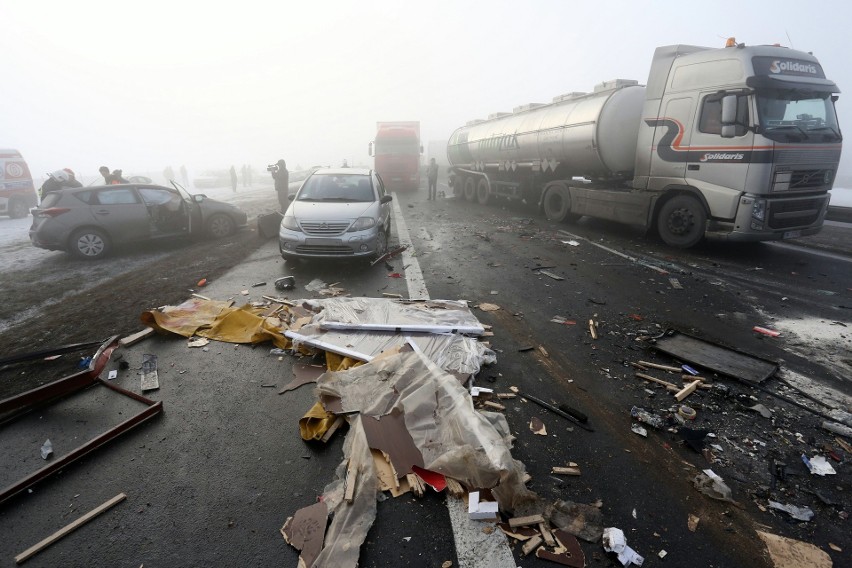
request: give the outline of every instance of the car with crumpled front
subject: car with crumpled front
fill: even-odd
[[[295,194],[290,195],[291,202],[281,221],[279,233],[279,248],[283,258],[376,258],[386,253],[391,229],[391,196],[387,194],[381,178],[374,170],[358,168],[320,168],[310,175]]]
[[[211,199],[202,194],[191,195],[179,184],[172,182],[173,188],[150,184],[121,184],[62,189],[45,195],[40,205],[31,210],[33,220],[29,233],[32,244],[37,247],[50,250],[61,250],[83,259],[95,259],[105,257],[118,245],[161,239],[173,239],[190,236],[226,237],[247,226],[246,212],[230,204]]]

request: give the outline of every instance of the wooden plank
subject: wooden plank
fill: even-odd
[[[675,394],[676,401],[681,401],[693,393],[701,382],[700,380],[695,380]]]
[[[542,544],[543,539],[540,535],[536,535],[523,544],[522,551],[525,556],[532,552]]]
[[[503,411],[507,408],[505,406],[496,402],[490,401],[486,401],[482,404],[487,407],[496,410]]]
[[[676,392],[680,390],[679,387],[671,383],[661,380],[649,375],[642,373],[635,373],[635,376],[638,378],[656,383],[664,386],[668,389]]]
[[[552,466],[552,473],[558,475],[566,475],[577,476],[581,475],[580,469],[576,467],[568,467]]]
[[[778,370],[778,364],[774,362],[734,350],[693,337],[680,332],[658,338],[653,348],[680,361],[707,369],[723,375],[750,382],[759,383],[774,375]]]
[[[463,486],[456,480],[446,476],[446,483],[448,492],[453,496],[459,498],[465,494],[465,490]]]
[[[497,393],[498,400],[499,399],[514,399],[518,396],[514,393]]]
[[[553,535],[549,529],[546,523],[539,523],[538,529],[541,534],[546,545],[550,547],[557,547],[557,542]]]
[[[15,557],[16,564],[20,564],[33,556],[42,550],[114,506],[126,499],[126,494],[121,493],[87,513],[73,522],[67,525]]]
[[[664,365],[643,361],[639,361],[638,364],[647,367],[671,372],[682,373],[682,368],[678,367]]]
[[[322,443],[327,443],[336,431],[341,427],[345,420],[342,416],[337,416],[335,420],[321,438]]]
[[[119,340],[119,345],[123,347],[128,347],[137,343],[155,333],[154,329],[150,327],[145,328],[145,329],[123,338]]]
[[[547,351],[543,346],[539,346],[538,349],[542,356],[546,358],[550,357],[549,356],[549,354]]]
[[[597,326],[593,319],[589,319],[589,328],[590,334],[593,340],[598,340]]]
[[[355,485],[357,478],[357,474],[358,468],[355,462],[350,458],[347,468],[346,480],[345,483],[346,487],[344,496],[344,500],[348,503],[352,503],[354,499]]]
[[[539,514],[522,517],[516,517],[509,520],[509,526],[512,528],[516,528],[522,526],[536,525],[544,522],[544,518]]]

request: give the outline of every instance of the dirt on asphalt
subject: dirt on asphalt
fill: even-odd
[[[194,291],[203,295],[204,289],[197,284],[203,279],[212,281],[239,263],[264,243],[257,233],[257,216],[275,210],[274,191],[260,191],[241,195],[238,204],[249,216],[248,228],[226,239],[198,241],[186,239],[167,243],[149,243],[118,251],[108,258],[98,261],[77,260],[65,253],[34,250],[27,240],[2,245],[5,257],[10,248],[21,249],[13,260],[3,267],[3,301],[0,305],[0,359],[19,354],[35,352],[74,343],[101,341],[113,335],[128,335],[142,329],[140,315],[148,309],[184,302]],[[29,365],[12,365],[0,368],[0,400],[43,384],[75,371],[76,360],[69,356],[62,356],[67,363],[64,371],[51,372],[39,361]]]

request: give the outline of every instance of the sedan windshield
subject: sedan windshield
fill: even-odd
[[[369,176],[343,174],[341,175],[314,175],[307,180],[299,192],[296,201],[323,201],[346,202],[370,202],[375,201],[374,191]]]
[[[833,103],[829,95],[807,94],[795,91],[770,91],[760,93],[757,98],[758,115],[762,131],[769,138],[780,141],[805,141],[816,142],[839,141],[841,137]]]

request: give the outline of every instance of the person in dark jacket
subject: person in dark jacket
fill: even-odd
[[[47,179],[40,188],[39,195],[42,200],[51,192],[59,191],[65,188],[83,187],[76,179],[73,171],[67,168],[64,169],[55,171],[49,174]]]
[[[285,160],[281,159],[275,164],[276,167],[270,169],[274,182],[274,186],[277,193],[281,212],[285,213],[289,205],[288,193],[289,185],[289,171],[287,170]]]
[[[427,200],[436,200],[437,187],[438,167],[435,158],[431,158],[429,165],[427,167],[427,171],[428,189],[429,195]]]

